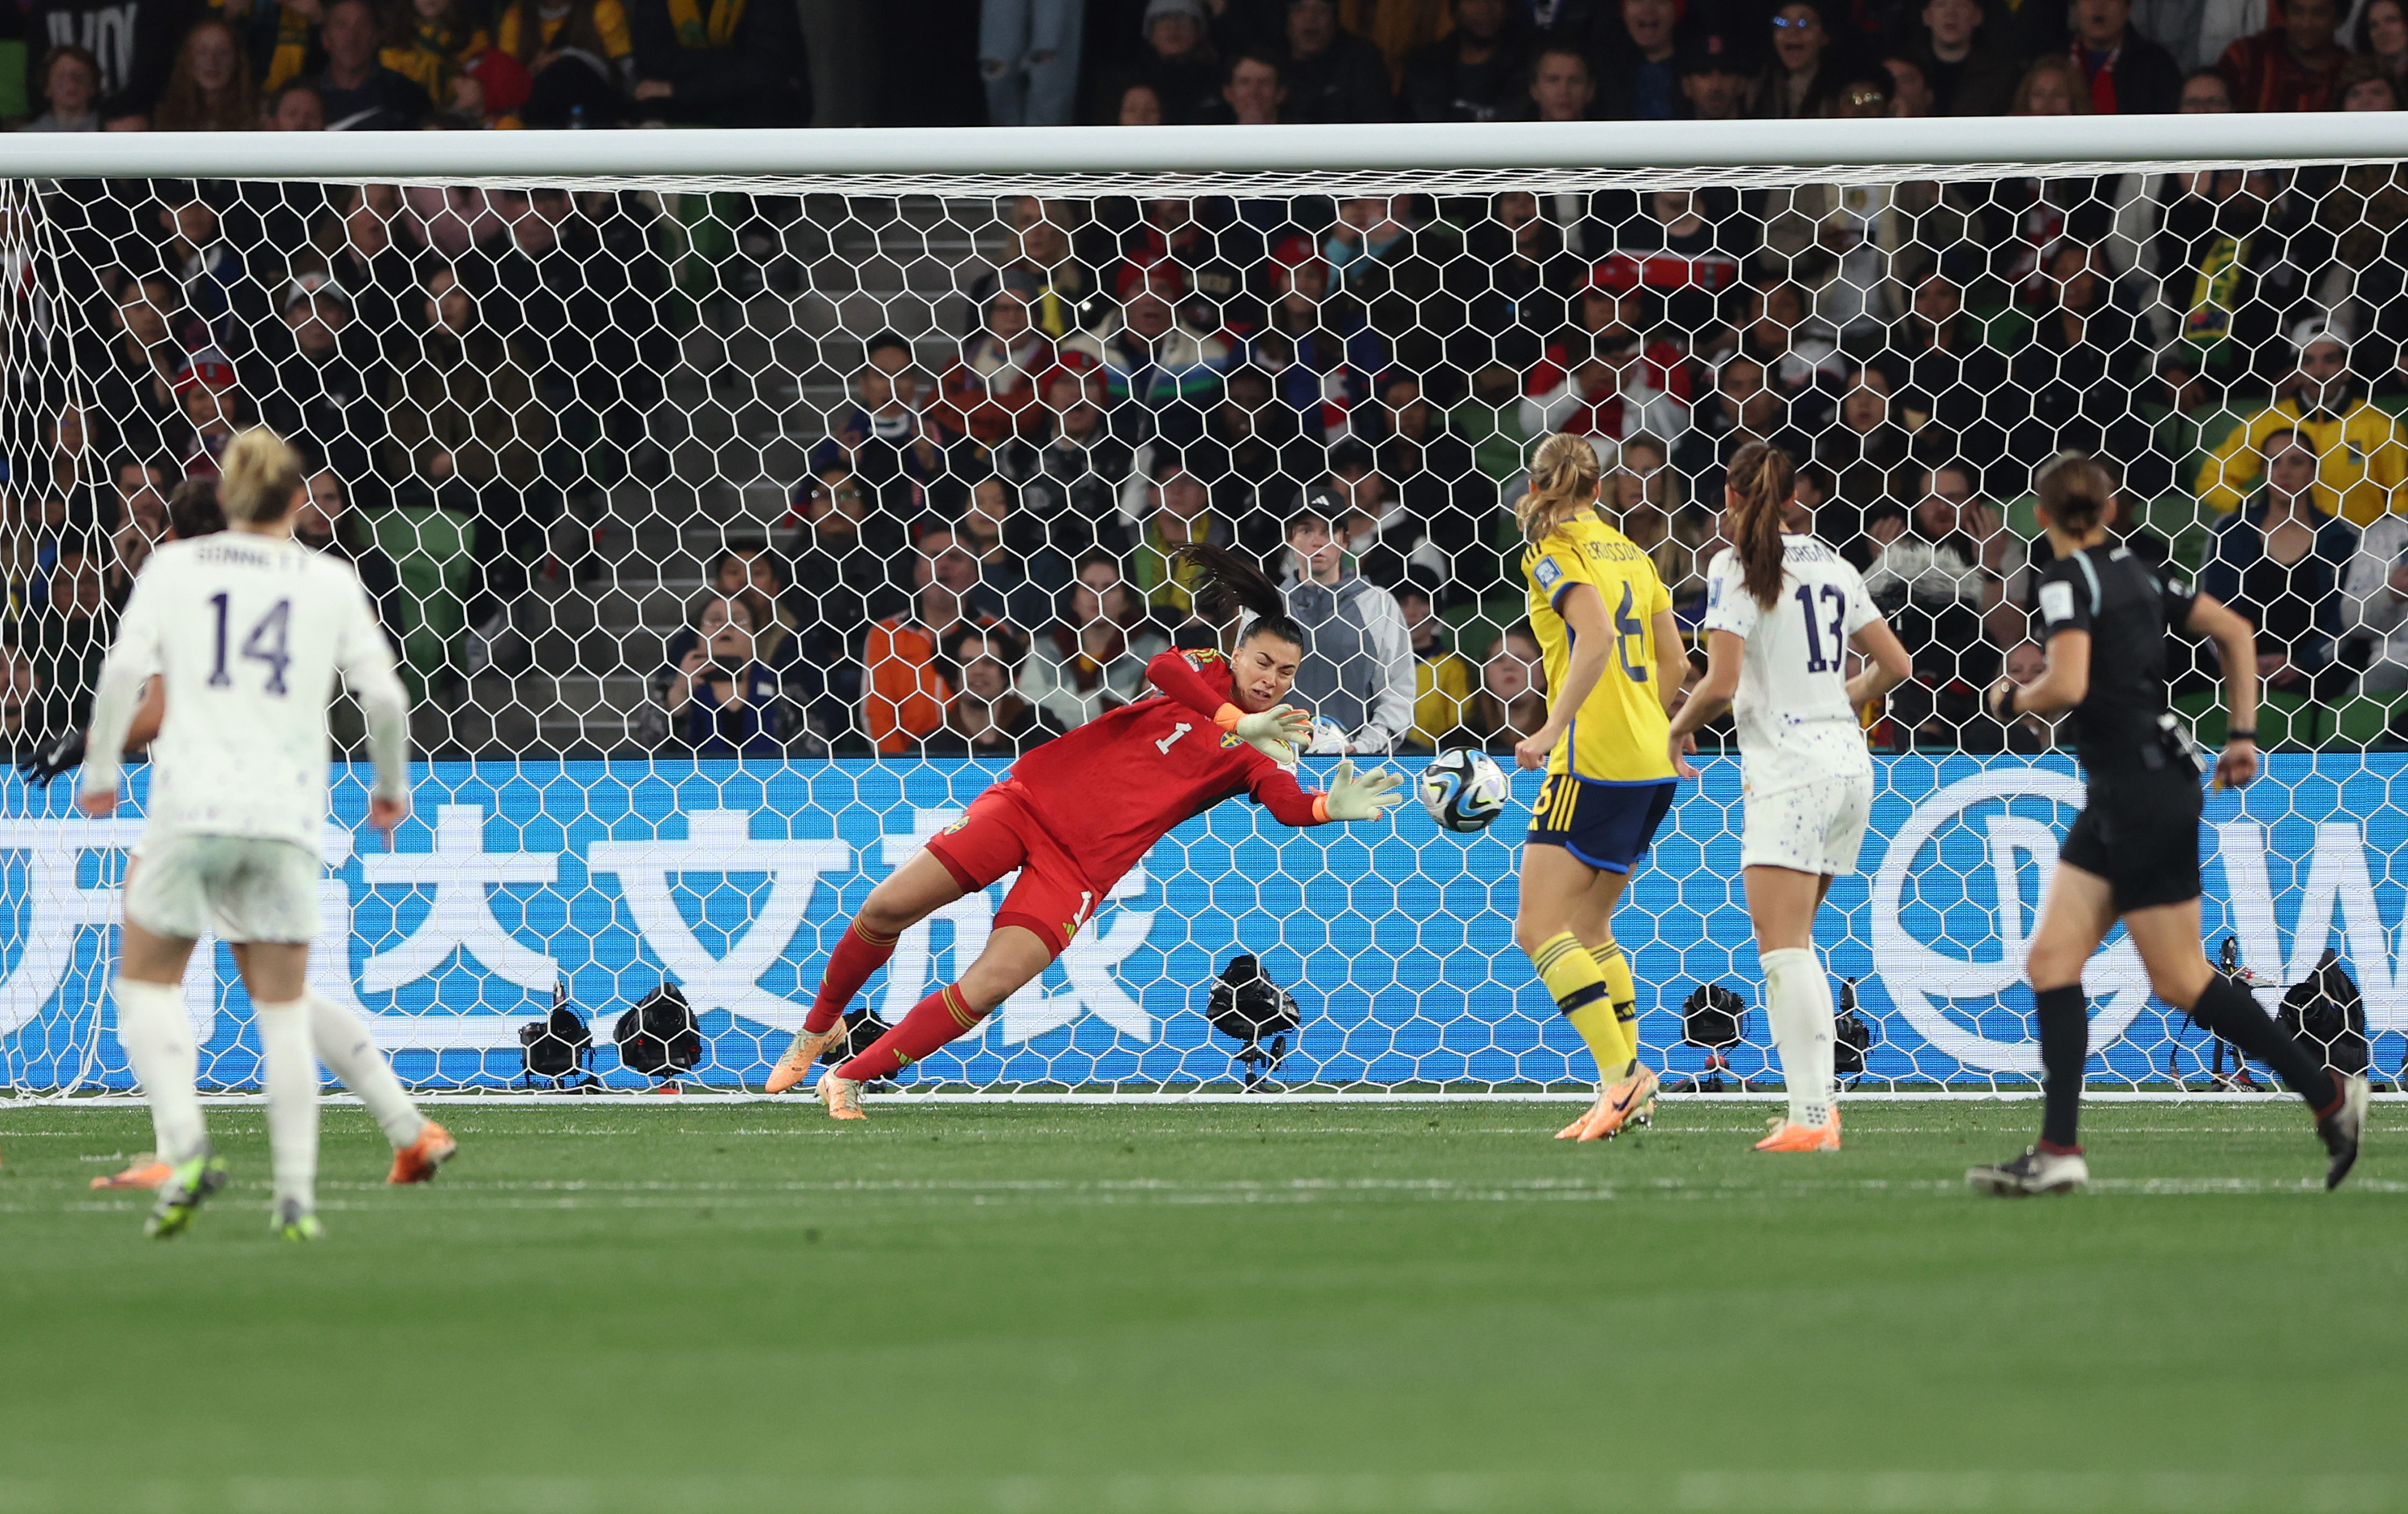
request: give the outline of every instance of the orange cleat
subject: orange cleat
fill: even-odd
[[[1582,1125],[1576,1139],[1582,1142],[1614,1139],[1627,1128],[1651,1123],[1659,1081],[1656,1073],[1642,1067],[1635,1074],[1608,1089]]]
[[[1805,1126],[1776,1118],[1770,1122],[1771,1130],[1768,1136],[1755,1145],[1755,1150],[1773,1152],[1837,1151],[1841,1149],[1841,1117],[1835,1107],[1828,1123],[1820,1126]]]
[[[782,1092],[805,1080],[826,1048],[844,1035],[845,1024],[840,1017],[825,1031],[818,1032],[799,1030],[767,1081],[766,1091],[773,1094]]]
[[[457,1143],[443,1127],[427,1119],[417,1138],[408,1146],[395,1151],[394,1164],[388,1178],[389,1186],[430,1182],[441,1165],[457,1153]]]
[[[1601,1092],[1596,1103],[1555,1133],[1555,1139],[1563,1140],[1576,1139],[1586,1125],[1604,1106],[1604,1098]]]
[[[826,1106],[831,1118],[841,1120],[858,1120],[867,1118],[860,1104],[860,1082],[838,1077],[832,1066],[820,1077],[816,1091]]]
[[[94,1190],[155,1190],[168,1179],[172,1170],[169,1164],[158,1160],[154,1154],[147,1153],[133,1160],[124,1170],[115,1174],[93,1178],[88,1186]]]

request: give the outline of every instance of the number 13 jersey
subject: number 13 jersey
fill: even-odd
[[[1783,585],[1772,608],[1767,609],[1744,587],[1742,565],[1730,548],[1716,554],[1708,571],[1708,606],[1701,630],[1729,632],[1745,638],[1745,651],[1733,707],[1747,791],[1756,796],[1869,771],[1870,764],[1862,728],[1845,692],[1845,655],[1849,638],[1877,618],[1857,570],[1828,545],[1808,534],[1784,534]]]
[[[1658,694],[1655,616],[1670,610],[1670,598],[1647,553],[1593,512],[1562,523],[1526,551],[1522,563],[1528,584],[1530,626],[1542,652],[1550,704],[1569,677],[1573,631],[1561,613],[1566,595],[1578,584],[1587,584],[1599,594],[1614,643],[1598,685],[1576,714],[1569,733],[1550,756],[1547,772],[1608,783],[1655,783],[1674,777],[1669,753],[1669,720]]]
[[[164,679],[166,720],[152,748],[153,771],[147,810],[151,835],[195,834],[278,839],[318,851],[326,824],[329,752],[327,713],[338,670],[364,699],[380,692],[397,709],[403,701],[391,654],[350,565],[291,541],[231,531],[161,547],[145,565],[125,608],[111,657]]]

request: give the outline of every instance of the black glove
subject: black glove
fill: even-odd
[[[36,789],[45,788],[51,780],[80,766],[85,757],[86,737],[82,730],[74,730],[50,740],[18,759],[17,769],[25,783]]]

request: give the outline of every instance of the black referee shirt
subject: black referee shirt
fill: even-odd
[[[2190,583],[2169,570],[2155,570],[2124,546],[2108,541],[2054,562],[2042,573],[2036,597],[2046,640],[2064,630],[2086,630],[2091,637],[2087,692],[2068,718],[2079,759],[2086,769],[2121,771],[2160,766],[2165,747],[2157,719],[2167,711],[2168,635],[2186,631],[2196,591]]]

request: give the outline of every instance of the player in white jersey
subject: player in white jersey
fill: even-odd
[[[177,1234],[226,1174],[208,1142],[193,1082],[191,1039],[158,1033],[183,1021],[179,985],[195,939],[208,929],[234,945],[251,999],[265,1062],[278,1230],[290,1239],[314,1239],[318,1073],[305,1001],[308,944],[318,933],[318,885],[329,763],[326,714],[338,670],[363,702],[376,770],[369,821],[387,834],[408,812],[406,698],[356,576],[347,565],[294,543],[290,531],[302,480],[298,457],[272,432],[254,428],[228,445],[220,487],[227,532],[161,548],[139,574],[100,676],[79,793],[79,808],[97,818],[115,811],[123,743],[148,677],[159,677],[170,714],[155,743],[142,862],[127,886],[122,966],[115,986],[122,1043],[173,1143],[162,1155],[173,1168],[147,1227],[152,1235]]]
[[[1854,872],[1873,791],[1872,767],[1856,711],[1910,675],[1911,662],[1901,644],[1870,604],[1857,570],[1812,535],[1784,533],[1780,517],[1795,494],[1795,465],[1781,449],[1754,442],[1741,449],[1728,468],[1726,507],[1734,547],[1717,554],[1709,571],[1708,670],[1671,724],[1671,750],[1685,776],[1697,728],[1732,705],[1743,763],[1742,874],[1765,976],[1767,1011],[1788,1091],[1789,1113],[1756,1147],[1768,1151],[1838,1150],[1841,1120],[1836,1105],[1833,999],[1828,975],[1813,944],[1814,916],[1836,874]],[[1870,660],[1852,678],[1843,668],[1851,647]]]

